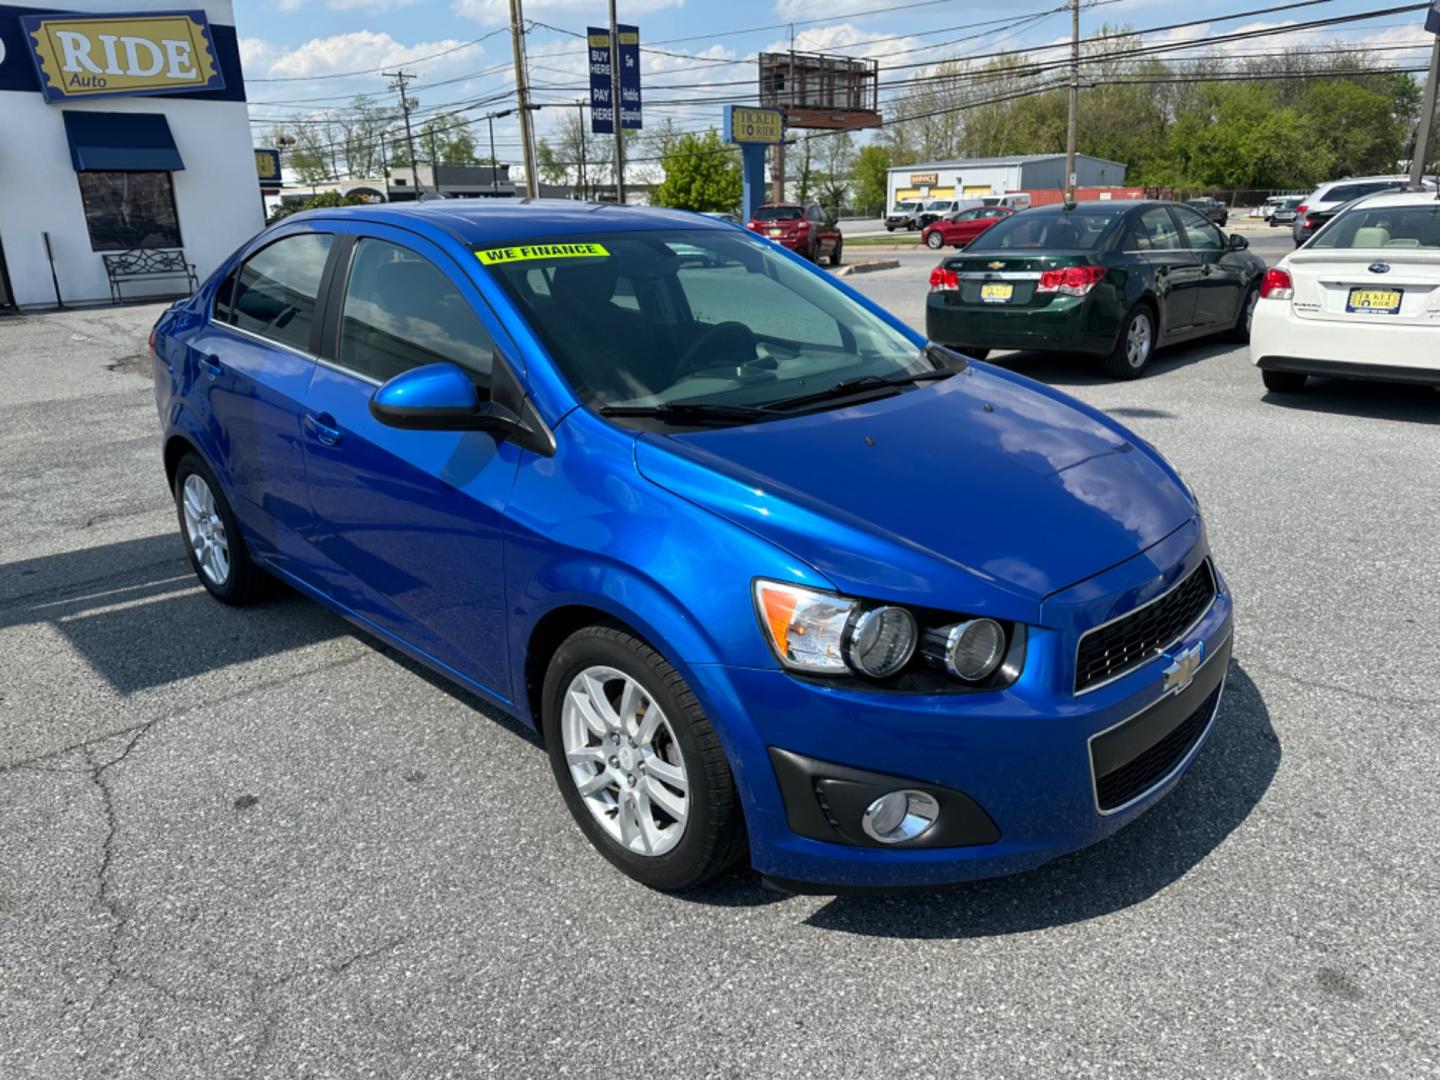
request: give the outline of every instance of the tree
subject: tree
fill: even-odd
[[[353,195],[342,195],[338,192],[329,191],[301,200],[290,202],[282,202],[276,206],[269,216],[267,223],[273,223],[301,211],[319,208],[332,208],[353,205],[363,205],[366,200],[361,197]]]
[[[850,187],[850,176],[855,156],[853,138],[849,131],[840,132],[816,137],[816,148],[819,168],[816,180],[816,194],[822,205],[832,210],[837,210],[846,205]]]
[[[679,137],[662,159],[663,179],[651,195],[654,205],[699,211],[733,211],[741,201],[743,182],[736,149],[721,142],[717,129],[711,128],[702,135],[688,133]]]
[[[887,148],[878,144],[861,148],[854,160],[851,170],[851,190],[853,203],[858,210],[868,213],[884,209],[888,192],[888,170],[890,166],[890,157]]]

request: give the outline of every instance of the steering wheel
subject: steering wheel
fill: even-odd
[[[734,355],[733,365],[737,366],[752,363],[757,359],[756,352],[757,340],[752,330],[739,321],[726,321],[710,326],[695,339],[675,363],[676,375],[681,378],[694,373],[690,368],[690,361],[706,347],[715,348],[720,355],[694,370],[701,371],[732,366],[726,354]]]

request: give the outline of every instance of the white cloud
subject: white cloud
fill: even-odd
[[[276,9],[284,13],[292,13],[300,10],[305,0],[277,0]]]
[[[590,18],[598,25],[607,21],[604,5],[595,0],[525,0],[525,15],[527,19],[553,17]],[[503,25],[509,22],[509,0],[452,0],[451,9],[454,14],[487,25]],[[635,16],[667,8],[683,6],[684,0],[627,0],[623,5],[622,19],[628,23]]]

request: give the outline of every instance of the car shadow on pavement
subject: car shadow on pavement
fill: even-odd
[[[1120,381],[1101,374],[1099,358],[1081,354],[1017,351],[991,355],[988,362],[1025,376],[1051,385],[1076,387],[1103,385]],[[1155,353],[1141,379],[1150,379],[1163,376],[1194,364],[1233,352],[1236,344],[1210,339],[1196,343],[1179,345],[1161,349]]]
[[[1293,410],[1319,412],[1391,421],[1405,421],[1429,424],[1440,424],[1440,390],[1414,385],[1311,377],[1300,393],[1263,392],[1263,403]]]
[[[1244,822],[1269,787],[1281,761],[1281,747],[1258,689],[1238,664],[1232,660],[1224,702],[1208,742],[1176,788],[1152,810],[1106,840],[1025,873],[937,890],[836,897],[805,920],[812,927],[878,937],[941,939],[999,936],[1086,921],[1138,904],[1177,881],[1201,862]]]
[[[325,609],[279,586],[273,600],[242,611],[215,602],[198,583],[177,531],[0,565],[0,630],[30,624],[46,624],[59,633],[94,671],[122,696],[199,676],[231,665],[278,654],[349,633],[348,624]]]

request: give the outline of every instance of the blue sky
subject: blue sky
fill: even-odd
[[[643,55],[647,128],[668,117],[687,130],[719,123],[720,105],[731,96],[753,93],[756,52],[788,45],[793,21],[796,48],[877,57],[883,67],[1055,43],[1068,35],[1068,19],[1059,0],[1018,0],[1005,4],[952,0],[928,3],[902,0],[620,0],[619,19],[639,25],[643,44],[663,51]],[[417,76],[412,85],[423,110],[472,105],[468,117],[504,107],[513,88],[507,0],[236,0],[236,20],[257,131],[264,132],[272,118],[304,118],[362,92],[388,97],[385,78],[347,73],[400,65]],[[1249,14],[1280,0],[1211,0],[1203,5],[1171,0],[1084,0],[1082,34],[1108,22],[1142,29],[1203,18],[1211,25],[1157,33],[1146,39],[1204,42],[1214,34],[1328,18],[1390,6],[1330,0],[1284,12]],[[557,105],[584,95],[585,43],[570,34],[608,19],[602,0],[525,0],[524,17],[559,29],[533,27],[527,42],[536,100]],[[1299,42],[1319,48],[1334,40],[1383,46],[1385,62],[1422,63],[1429,40],[1418,11],[1306,35],[1289,34],[1231,46],[1236,51],[1261,51]],[[509,119],[496,122],[497,151],[502,160],[518,158],[518,133]],[[543,135],[560,113],[557,109],[541,112],[537,130]],[[904,76],[923,72],[911,65]]]

